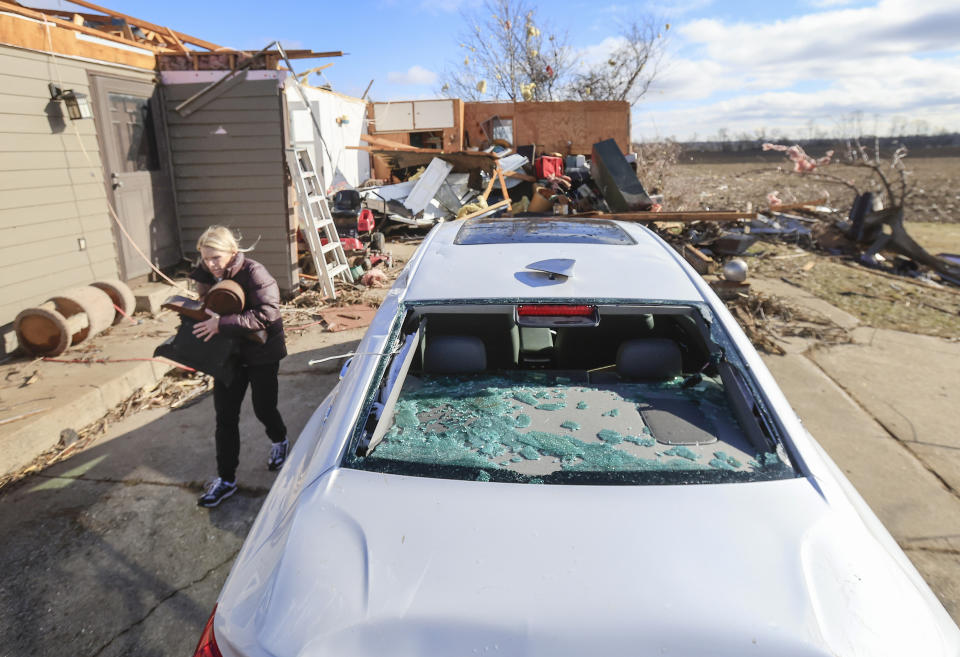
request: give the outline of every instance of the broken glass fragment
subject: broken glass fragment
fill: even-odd
[[[697,454],[687,447],[682,445],[677,445],[666,451],[665,450],[664,455],[672,456],[676,456],[693,461],[697,460],[699,457]]]
[[[541,410],[553,411],[562,409],[566,407],[566,402],[557,402],[555,403],[547,403],[539,404],[535,406],[536,409]]]
[[[609,417],[617,417],[619,414],[619,410],[618,408],[614,408],[610,410],[603,413],[602,412],[602,416]]]
[[[588,404],[584,401],[580,401],[577,405],[577,409],[584,410],[588,408]]]
[[[580,429],[580,425],[570,420],[565,420],[560,426],[567,429],[572,431],[576,431]]]

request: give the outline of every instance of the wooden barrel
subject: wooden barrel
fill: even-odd
[[[110,298],[112,303],[115,307],[115,316],[112,324],[116,324],[124,319],[124,315],[131,316],[135,313],[136,301],[135,296],[129,287],[122,281],[115,279],[107,279],[92,283],[91,286],[99,289],[106,293]]]

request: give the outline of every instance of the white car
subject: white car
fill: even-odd
[[[390,292],[339,383],[308,422],[246,539],[195,654],[232,657],[704,656],[940,657],[960,655],[960,632],[921,577],[843,475],[801,424],[752,346],[709,286],[666,244],[641,225],[610,220],[552,217],[458,221],[439,225],[429,234]]]

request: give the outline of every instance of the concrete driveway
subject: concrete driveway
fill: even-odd
[[[194,504],[203,482],[214,475],[212,398],[178,411],[154,410],[134,415],[113,426],[109,433],[83,452],[24,481],[0,495],[0,561],[5,577],[0,593],[0,656],[190,656],[232,562],[275,476],[264,467],[269,444],[247,403],[244,410],[239,493],[216,509],[200,509]],[[844,471],[918,567],[955,619],[960,618],[960,439],[955,427],[960,343],[862,327],[853,330],[855,343],[764,359],[805,424]],[[290,339],[291,354],[281,367],[281,409],[292,436],[296,436],[320,401],[336,385],[339,361],[309,368],[307,360],[348,352],[362,335],[362,330],[333,334],[318,331]]]

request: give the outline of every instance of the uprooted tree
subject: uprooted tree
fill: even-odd
[[[908,150],[901,146],[892,153],[888,164],[882,161],[878,149],[872,153],[857,140],[848,143],[845,156],[837,162],[844,166],[866,168],[870,170],[877,190],[886,195],[887,201],[881,209],[874,210],[870,201],[873,192],[863,193],[853,182],[822,170],[833,161],[833,151],[828,151],[822,158],[816,159],[806,154],[799,145],[787,146],[767,143],[763,144],[763,150],[783,151],[794,164],[793,174],[815,177],[828,183],[839,184],[851,189],[856,195],[852,209],[846,237],[855,242],[869,246],[868,254],[885,249],[904,255],[917,263],[931,268],[944,278],[960,284],[960,267],[929,253],[912,239],[903,225],[905,205],[912,191],[904,161]],[[894,183],[888,173],[892,172],[897,176]]]
[[[612,39],[613,47],[600,62],[576,61],[576,54],[568,44],[566,35],[554,32],[550,26],[538,19],[535,8],[524,0],[486,0],[479,9],[462,14],[466,27],[460,38],[464,59],[450,67],[442,75],[444,94],[470,100],[546,101],[568,99],[599,100],[625,100],[633,104],[645,94],[653,81],[664,52],[664,30],[657,29],[653,20],[632,23],[623,28],[620,35]]]

